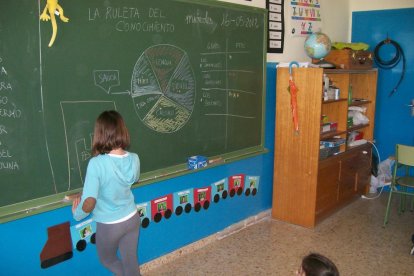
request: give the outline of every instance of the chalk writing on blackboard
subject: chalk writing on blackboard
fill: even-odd
[[[92,143],[93,135],[91,132],[89,136],[88,143],[86,138],[82,138],[76,141],[75,144],[76,153],[77,161],[77,173],[79,173],[82,183],[84,183],[83,177],[83,173],[85,168],[86,162],[92,157],[91,154]]]
[[[166,18],[165,13],[162,9],[149,7],[148,9],[133,7],[119,7],[107,6],[104,8],[88,8],[88,21],[104,20],[108,22],[112,22],[116,31],[121,32],[142,32],[165,33],[173,33],[175,30],[175,25],[170,22],[165,22]]]
[[[134,67],[131,82],[131,94],[134,104],[135,111],[143,123],[148,127],[158,132],[165,133],[172,133],[177,131],[183,127],[188,121],[191,116],[194,106],[196,90],[196,85],[195,76],[187,54],[181,49],[175,46],[166,44],[164,45],[158,45],[147,48],[139,58]]]
[[[186,23],[189,24],[204,24],[211,25],[216,24],[213,19],[209,16],[208,11],[203,11],[199,9],[195,9],[197,10],[192,14],[186,15],[185,20]]]
[[[116,109],[116,104],[112,101],[62,101],[60,104],[63,121],[66,149],[67,162],[68,178],[66,182],[68,191],[80,183],[83,183],[83,175],[85,175],[87,164],[89,160],[92,142],[92,133],[94,126],[96,114],[98,114],[103,110],[109,110]]]
[[[1,120],[0,129],[0,171],[4,171],[8,173],[19,171],[21,166],[19,161],[14,151],[13,144],[13,130],[15,126],[20,124],[16,121],[21,121],[22,117],[22,110],[19,108],[14,99],[13,87],[11,83],[2,57],[0,57],[0,116]]]
[[[8,74],[6,68],[2,65],[3,61],[3,60],[0,56],[0,92],[5,91],[10,91],[12,90],[12,86],[11,83],[4,79],[5,77],[6,79]]]
[[[120,84],[119,75],[119,71],[117,70],[95,70],[94,69],[93,74],[95,85],[101,88],[107,93],[109,94],[112,87],[119,86]]]
[[[201,53],[200,67],[202,72],[203,81],[201,89],[203,91],[201,101],[204,107],[209,107],[204,115],[213,116],[229,116],[249,119],[253,119],[256,117],[249,114],[249,109],[241,108],[238,102],[242,102],[249,98],[253,99],[257,93],[242,88],[241,84],[243,79],[245,81],[253,80],[254,76],[254,71],[250,70],[247,65],[242,63],[250,53],[249,46],[246,42],[226,40],[226,45],[222,45],[217,42],[209,42],[206,48],[206,52]]]

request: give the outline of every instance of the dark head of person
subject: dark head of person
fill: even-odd
[[[307,276],[339,276],[339,272],[336,266],[331,260],[324,256],[316,253],[312,253],[308,255],[302,260],[302,264],[301,268],[303,273]]]

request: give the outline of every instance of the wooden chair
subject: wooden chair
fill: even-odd
[[[407,196],[414,196],[414,172],[413,174],[414,166],[414,147],[405,145],[397,144],[396,147],[395,157],[395,161],[391,183],[388,201],[384,221],[384,227],[388,222],[390,207],[392,199],[393,194],[400,194],[399,214],[405,211],[406,199]],[[411,201],[411,210],[413,210],[413,198]]]

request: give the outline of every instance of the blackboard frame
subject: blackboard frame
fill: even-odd
[[[82,188],[78,188],[67,192],[62,192],[47,196],[16,203],[0,207],[0,223],[2,223],[27,216],[36,214],[63,207],[67,206],[71,204],[64,200],[64,196],[69,193],[80,192]],[[213,156],[207,156],[211,159],[220,159],[220,162],[214,163],[200,170],[204,170],[223,165],[242,159],[266,153],[267,151],[264,147],[265,90],[266,63],[267,37],[266,38],[267,27],[264,23],[263,30],[263,40],[261,43],[263,53],[262,68],[262,77],[261,81],[262,85],[261,112],[261,122],[260,145]],[[141,181],[134,185],[133,188],[138,188],[138,187],[178,176],[197,172],[199,170],[188,170],[186,162],[180,164],[144,173],[141,176]],[[245,11],[253,11],[263,16],[263,22],[267,22],[267,14],[266,10],[259,8],[255,8],[229,3],[214,1],[199,1],[177,0],[175,1],[191,4],[198,3],[204,5],[212,5],[215,7],[222,7],[226,9]],[[42,7],[38,6],[38,13],[42,12]],[[39,30],[42,23],[39,20]],[[36,13],[33,18],[37,18]]]

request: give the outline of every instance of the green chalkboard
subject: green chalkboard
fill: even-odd
[[[266,11],[261,9],[214,1],[125,0],[121,1],[91,0],[58,1],[69,21],[64,23],[56,14],[57,27],[55,40],[51,44],[52,26],[51,21],[40,21],[39,17],[47,1],[28,1],[1,0],[0,8],[0,219],[21,213],[56,207],[66,192],[81,190],[90,152],[94,121],[103,110],[116,109],[123,115],[131,134],[131,149],[141,157],[143,181],[183,171],[188,156],[197,155],[216,157],[237,158],[241,155],[263,151],[263,114],[266,44]]]

